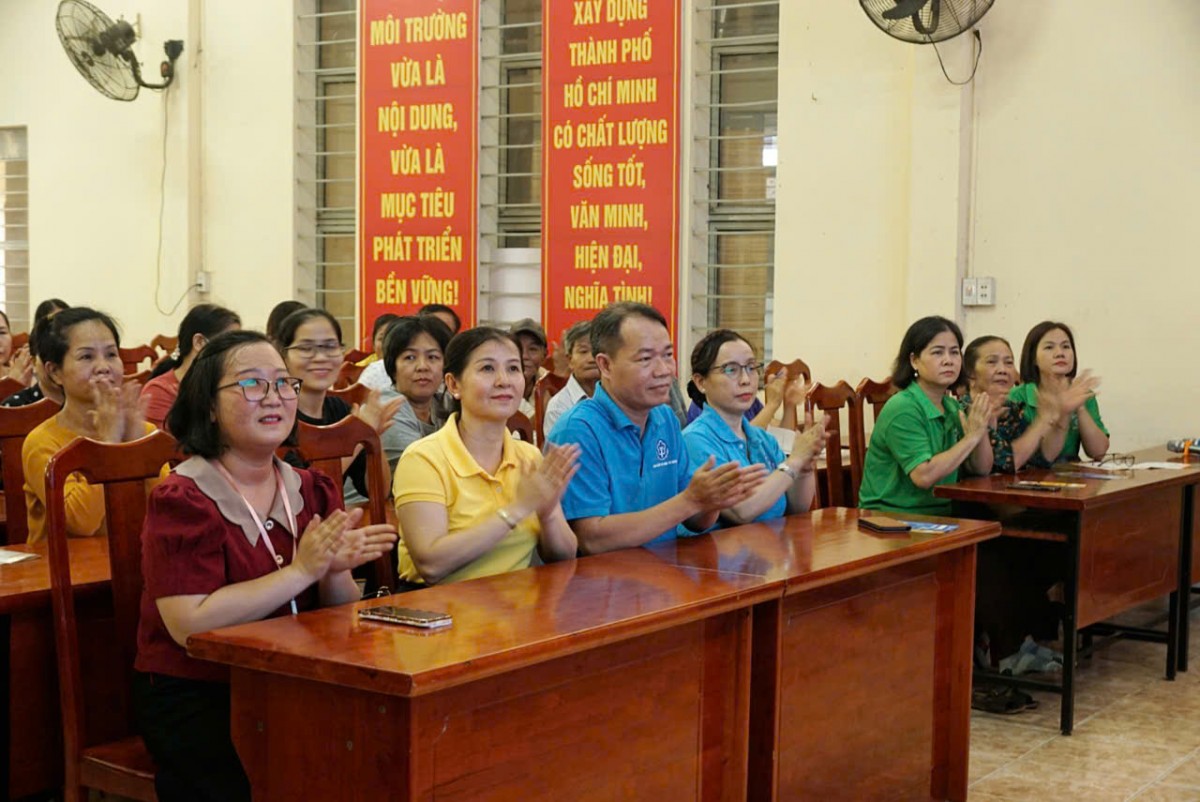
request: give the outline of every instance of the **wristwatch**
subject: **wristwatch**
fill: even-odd
[[[786,463],[781,463],[777,466],[776,470],[785,474],[791,478],[794,482],[798,478],[798,474],[796,470]]]

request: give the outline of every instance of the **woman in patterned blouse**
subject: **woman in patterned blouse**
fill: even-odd
[[[1060,408],[1055,397],[1047,396],[1031,423],[1026,420],[1024,404],[1008,399],[1008,393],[1019,381],[1013,354],[1008,342],[1001,337],[988,335],[974,339],[967,347],[964,354],[964,378],[967,384],[967,393],[962,399],[963,406],[968,408],[972,397],[986,392],[991,398],[993,410],[989,433],[994,455],[992,473],[1015,473],[1027,464],[1036,467],[1049,467],[1056,455],[1044,453],[1048,435],[1061,417]]]

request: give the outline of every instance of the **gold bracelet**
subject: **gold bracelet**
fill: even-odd
[[[508,511],[502,507],[496,510],[497,516],[507,525],[510,530],[516,527],[518,523]]]

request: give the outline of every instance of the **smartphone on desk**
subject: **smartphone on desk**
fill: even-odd
[[[361,609],[357,612],[361,619],[386,623],[417,627],[425,629],[436,629],[450,626],[452,622],[451,614],[387,605],[374,607]]]
[[[858,524],[860,528],[873,532],[892,533],[909,532],[912,527],[908,524],[892,518],[884,516],[867,516],[858,518]]]

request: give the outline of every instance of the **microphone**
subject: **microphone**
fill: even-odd
[[[1175,440],[1169,440],[1166,445],[1168,451],[1195,455],[1200,455],[1200,439],[1177,439]]]

